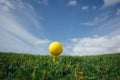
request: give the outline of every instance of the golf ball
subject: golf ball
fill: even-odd
[[[49,46],[49,51],[53,56],[57,56],[60,55],[63,50],[62,44],[59,42],[52,42]]]

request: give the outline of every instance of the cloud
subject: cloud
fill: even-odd
[[[48,0],[43,0],[43,3],[47,5],[48,4]]]
[[[9,5],[1,5],[4,3],[0,1],[0,6],[3,8],[0,8],[1,12],[0,13],[0,51],[13,52],[25,53],[40,54],[48,54],[47,47],[50,41],[47,39],[40,38],[36,36],[28,30],[31,29],[33,29],[34,30],[38,28],[32,26],[41,26],[38,24],[38,20],[37,18],[38,16],[36,15],[34,10],[33,9],[32,5],[27,6],[28,4],[21,2],[22,4],[23,5],[19,4],[23,7],[19,7],[14,4],[17,2],[12,2],[9,0],[5,0],[4,4],[8,4],[15,7],[14,9],[13,7],[11,11],[11,7],[7,6]],[[23,21],[26,20],[28,21],[26,22],[30,24],[27,24]],[[12,14],[14,13],[12,11],[16,12],[16,14]],[[8,8],[4,10],[4,7]],[[30,12],[31,14],[28,13]],[[15,0],[17,1],[19,0]],[[19,5],[18,3],[17,5]]]
[[[120,52],[120,45],[117,44],[120,44],[120,25],[119,20],[120,22],[120,17],[116,17],[105,21],[100,25],[96,25],[96,28],[93,29],[91,33],[94,33],[95,36],[88,37],[78,38],[74,38],[70,39],[69,44],[65,46],[65,53],[68,55],[78,56],[91,55],[98,55],[102,54],[115,53]],[[95,19],[100,19],[96,17]],[[97,35],[99,34],[102,36]]]
[[[77,1],[75,0],[70,0],[68,4],[70,6],[76,6],[77,5]]]
[[[88,10],[89,7],[88,6],[84,6],[80,9],[84,10]]]
[[[82,22],[81,24],[87,26],[94,26],[99,24],[107,20],[108,16],[107,16],[99,15],[101,16],[97,16],[92,20],[86,22]]]
[[[120,15],[120,8],[118,8],[116,14],[119,15]]]
[[[38,45],[50,43],[51,42],[47,39],[42,39],[44,40],[37,40],[36,43]]]
[[[90,21],[86,22],[82,22],[81,24],[87,26],[92,26],[96,25],[97,22],[95,21]]]
[[[119,27],[120,26],[119,20],[120,21],[120,17],[117,16],[117,17],[115,17],[111,19],[108,19],[108,20],[104,21],[104,23],[101,24],[101,25],[97,25],[97,28],[96,28],[96,33],[101,33],[101,34],[103,33],[105,35],[106,34],[108,36],[109,35],[109,36],[115,36],[115,35],[119,35],[120,34],[120,27]],[[102,32],[102,33],[101,32]]]
[[[108,33],[109,33],[109,35],[113,36],[113,33],[115,35],[120,34],[120,26],[119,28],[120,24],[119,22],[120,20],[120,16],[116,16],[116,18],[114,15],[114,17],[110,15],[112,13],[110,12],[103,14],[102,13],[98,16],[94,17],[94,19],[89,21],[80,23],[82,25],[87,26],[91,26],[95,27],[91,33],[94,34],[103,34],[101,35],[105,34],[104,35]]]
[[[92,9],[95,10],[97,7],[94,5]]]
[[[79,38],[75,38],[71,39],[71,44],[73,44],[66,47],[68,48],[66,48],[69,53],[69,55],[75,55],[73,56],[79,55],[77,56],[90,55],[96,55],[101,54],[112,53],[116,52],[114,53],[119,52],[120,52],[120,45],[117,44],[120,44],[120,35],[116,35],[118,36],[107,37],[105,36],[99,37],[95,37],[91,38],[93,37]],[[68,51],[69,50],[71,51]]]
[[[0,0],[0,6],[1,10],[5,11],[9,11],[10,9],[14,9],[15,8],[14,5],[9,1],[11,0]]]
[[[120,0],[103,0],[104,2],[104,7],[110,7],[120,3]]]
[[[41,4],[44,5],[48,5],[48,0],[37,0],[37,3],[41,5]]]

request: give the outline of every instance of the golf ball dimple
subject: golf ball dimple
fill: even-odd
[[[49,46],[49,51],[53,56],[57,56],[61,54],[63,50],[62,44],[59,42],[52,42]]]

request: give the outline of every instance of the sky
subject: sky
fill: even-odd
[[[57,41],[61,42],[63,46],[63,50],[62,55],[80,56],[89,55],[96,55],[112,53],[116,53],[120,52],[120,0],[0,0],[0,52],[11,52],[24,53],[42,55],[50,55],[48,48],[49,44],[54,41]]]

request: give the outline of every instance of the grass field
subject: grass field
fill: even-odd
[[[5,53],[0,53],[0,80],[120,80],[120,54],[114,54],[95,56],[86,56],[80,57],[74,56],[60,56],[58,57],[56,62],[54,64],[52,61],[52,57],[50,56],[28,55],[26,54]]]

